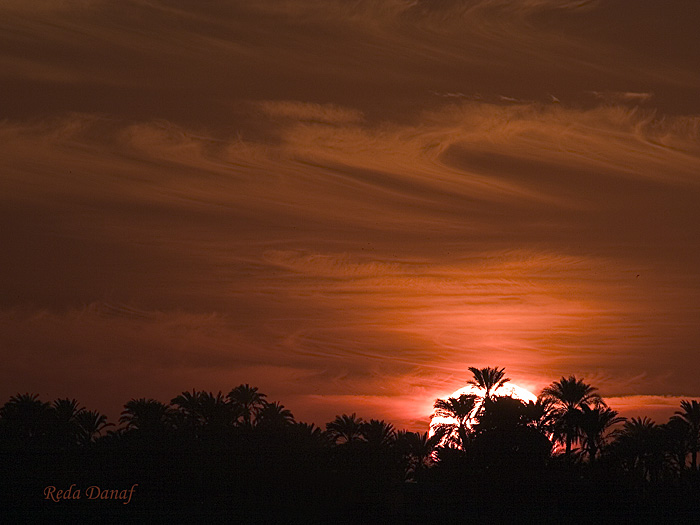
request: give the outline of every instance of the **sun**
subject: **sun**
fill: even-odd
[[[492,395],[499,396],[509,396],[520,400],[526,403],[531,401],[536,402],[538,397],[525,388],[509,382],[496,390],[492,391]],[[471,418],[469,421],[469,426],[475,422],[474,418],[483,401],[485,390],[481,388],[471,385],[465,385],[445,398],[456,398],[463,394],[475,394],[479,399]],[[456,424],[457,422],[454,418],[439,416],[435,416],[431,418],[429,435],[433,436],[437,424]]]

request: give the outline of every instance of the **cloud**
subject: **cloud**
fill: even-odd
[[[134,370],[151,363],[168,370],[170,378],[182,377],[163,349],[174,345],[170,313],[185,303],[203,326],[215,323],[211,336],[185,331],[191,348],[202,345],[202,355],[177,345],[172,358],[191,366],[212,361],[203,376],[242,367],[264,378],[247,356],[257,356],[258,366],[277,366],[280,382],[307,372],[320,391],[344,386],[370,392],[382,374],[400,384],[401,377],[423,371],[422,381],[437,390],[469,365],[505,365],[518,378],[533,385],[575,371],[589,375],[603,366],[610,374],[597,379],[612,393],[628,393],[645,384],[651,391],[663,391],[664,385],[681,384],[692,394],[692,379],[673,364],[691,353],[697,331],[693,327],[698,123],[693,117],[659,118],[653,113],[612,106],[589,110],[531,104],[503,105],[469,102],[422,113],[418,123],[337,122],[334,126],[289,119],[273,122],[280,138],[277,144],[212,134],[166,121],[132,122],[81,114],[35,123],[5,121],[1,129],[6,167],[2,182],[5,305],[33,304],[57,313],[67,308],[83,312],[45,323],[54,331],[41,341],[28,335],[24,344],[38,355],[51,339],[75,340],[60,335],[60,327],[96,343],[100,331],[114,341],[130,341],[134,348],[153,347],[155,353],[135,354],[130,345],[106,345],[105,355],[133,358]],[[8,321],[2,330],[14,342],[34,331]],[[363,369],[369,361],[382,368],[360,387]],[[80,311],[80,304],[127,304]],[[21,264],[10,264],[7,254],[18,254]],[[652,378],[639,375],[643,370],[658,370]],[[325,369],[332,381],[315,374]],[[655,349],[669,349],[661,360]]]
[[[463,93],[459,92],[447,92],[443,93],[432,91],[432,94],[439,97],[446,98],[468,98],[468,96]]]
[[[638,23],[650,28],[670,9],[683,21],[683,7],[623,8],[606,3],[547,0],[456,2],[418,2],[387,0],[379,2],[303,2],[207,3],[131,2],[118,8],[104,2],[3,2],[1,21],[8,34],[0,54],[6,93],[13,101],[11,116],[35,116],[44,109],[50,113],[65,111],[118,113],[139,120],[161,119],[205,127],[254,126],[255,116],[244,116],[251,101],[294,118],[371,120],[402,119],[407,109],[430,106],[431,93],[479,93],[488,99],[502,93],[515,100],[539,100],[551,92],[583,104],[588,92],[627,93],[618,86],[642,86],[662,109],[693,106],[700,76],[686,65],[694,59],[692,46],[676,35],[662,57],[650,52],[639,58],[644,33],[634,29]],[[602,34],[590,35],[590,26],[600,27]],[[46,84],[43,89],[32,89],[37,82]],[[508,80],[516,74],[518,83]]]
[[[426,417],[417,398],[431,400],[463,383],[466,366],[505,366],[514,380],[535,388],[565,373],[585,374],[614,395],[697,393],[692,365],[697,340],[699,119],[696,26],[685,1],[666,5],[559,0],[401,1],[170,2],[138,0],[117,6],[103,2],[4,2],[0,8],[0,78],[7,103],[0,124],[0,239],[1,337],[14,354],[5,370],[6,388],[42,386],[51,395],[104,388],[89,372],[100,367],[120,394],[170,396],[176,387],[229,388],[239,382],[255,383],[301,414],[330,413],[334,402],[362,402],[383,414],[400,405],[405,422]]]
[[[649,417],[658,424],[662,424],[667,422],[669,418],[673,416],[676,411],[680,410],[680,402],[685,399],[690,399],[686,396],[674,396],[666,395],[662,396],[642,395],[635,396],[609,397],[604,398],[607,404],[619,412],[622,416],[630,418],[643,417]]]
[[[415,272],[420,268],[407,264],[402,268],[401,264],[396,263],[371,261],[367,262],[353,261],[349,255],[307,254],[291,251],[270,250],[264,253],[265,260],[275,265],[284,267],[294,271],[320,277],[339,278],[347,277],[354,278],[381,278],[389,274],[402,273],[409,268]],[[427,265],[422,265],[423,270],[428,270]]]
[[[0,310],[0,338],[2,342],[4,363],[2,379],[6,392],[33,391],[54,397],[70,395],[83,398],[115,416],[118,408],[132,396],[164,394],[163,384],[184,389],[189,385],[176,385],[183,375],[205,377],[210,371],[229,370],[248,362],[252,349],[243,336],[230,327],[226,319],[216,314],[146,311],[119,304],[95,303],[82,308],[58,311],[17,308]]]
[[[271,117],[285,118],[302,121],[316,122],[332,124],[344,124],[360,122],[363,118],[362,113],[356,110],[338,107],[331,104],[324,105],[291,101],[264,101],[257,103],[263,113]]]
[[[650,102],[653,97],[653,93],[635,92],[604,92],[592,91],[591,94],[596,98],[609,103],[621,103],[644,104]]]
[[[66,11],[76,11],[97,6],[102,2],[99,0],[9,0],[4,2],[2,8],[12,12],[21,12],[27,14],[45,13],[47,12],[52,13]]]

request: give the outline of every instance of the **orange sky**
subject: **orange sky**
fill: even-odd
[[[275,0],[204,2],[192,0],[7,0],[0,4],[0,344],[0,395],[34,391],[47,400],[68,396],[115,417],[129,397],[154,397],[166,401],[185,389],[225,390],[247,381],[290,408],[299,419],[322,424],[342,412],[389,419],[400,427],[426,429],[433,400],[457,390],[468,377],[467,366],[504,366],[514,382],[535,391],[566,373],[584,377],[626,415],[648,414],[664,421],[683,397],[700,396],[700,67],[696,1],[575,0]]]

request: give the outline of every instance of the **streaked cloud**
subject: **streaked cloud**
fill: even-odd
[[[306,419],[322,422],[342,409],[418,427],[426,423],[434,398],[455,391],[466,379],[467,366],[505,366],[513,381],[534,391],[565,374],[583,375],[631,412],[636,403],[700,395],[693,370],[698,337],[700,150],[699,73],[690,66],[698,51],[685,45],[695,27],[683,21],[668,43],[674,54],[639,53],[640,38],[632,28],[668,18],[687,4],[659,7],[562,0],[439,2],[413,1],[198,3],[135,0],[116,7],[106,2],[8,2],[0,6],[0,78],[9,103],[0,117],[0,243],[0,338],[5,366],[1,375],[7,397],[19,390],[100,399],[112,415],[131,396],[170,397],[187,388],[227,389],[241,382],[254,383]]]
[[[328,123],[349,123],[358,122],[363,119],[362,113],[356,110],[338,107],[333,105],[325,105],[287,101],[266,101],[258,103],[261,109],[266,115],[272,117],[278,117],[304,121]]]
[[[604,92],[592,91],[591,94],[596,98],[611,103],[623,103],[644,104],[649,102],[653,97],[653,93],[620,92]]]

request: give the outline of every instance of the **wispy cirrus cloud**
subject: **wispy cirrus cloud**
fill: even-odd
[[[337,123],[341,123],[345,124],[359,122],[363,119],[362,113],[356,110],[329,105],[325,105],[299,102],[293,101],[265,101],[257,103],[263,113],[270,117],[286,118],[301,121],[319,122],[328,124]]]
[[[652,100],[653,97],[653,93],[635,92],[604,92],[592,91],[591,95],[598,99],[611,103],[622,103],[645,104]]]
[[[423,421],[434,397],[452,392],[464,382],[466,366],[505,366],[514,381],[535,389],[565,373],[581,374],[630,407],[640,395],[698,395],[693,367],[698,330],[698,173],[700,145],[696,29],[686,1],[665,5],[555,0],[452,2],[447,1],[191,3],[135,0],[116,7],[108,2],[5,2],[0,8],[0,80],[7,103],[0,114],[0,221],[0,337],[6,365],[0,375],[8,395],[29,388],[81,398],[80,384],[90,384],[90,396],[102,385],[89,371],[99,369],[114,387],[101,398],[112,407],[132,396],[168,397],[189,386],[223,390],[243,381],[256,384],[308,419],[333,416],[331,411],[357,403],[388,418],[394,408],[405,422]]]

